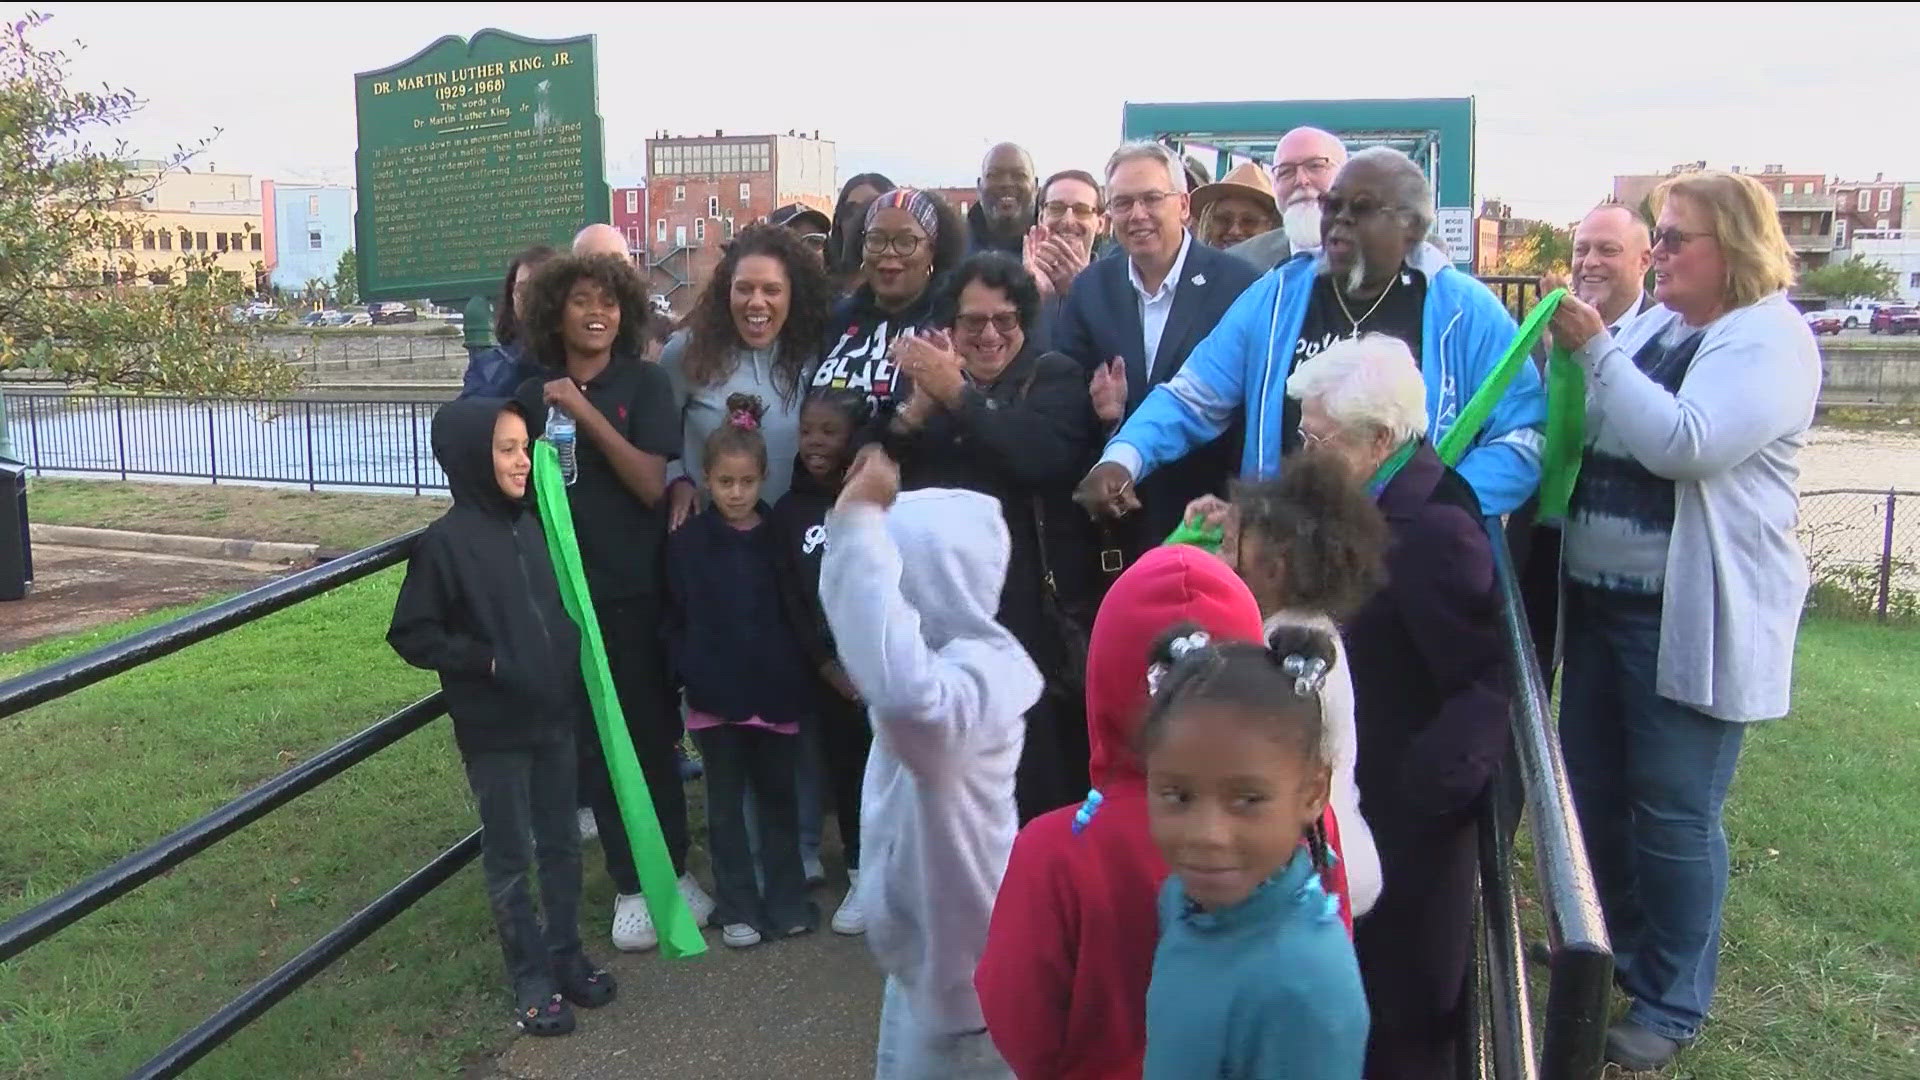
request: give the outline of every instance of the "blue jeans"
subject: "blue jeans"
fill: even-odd
[[[1567,584],[1560,736],[1572,792],[1614,950],[1618,983],[1634,1001],[1627,1018],[1645,1029],[1684,1043],[1696,1038],[1707,1015],[1716,980],[1722,909],[1729,878],[1729,856],[1721,816],[1737,764],[1745,728],[1660,696],[1655,690],[1661,599]]]

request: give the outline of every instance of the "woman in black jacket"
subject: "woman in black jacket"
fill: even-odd
[[[901,466],[903,488],[949,487],[979,491],[1001,501],[1012,547],[998,618],[1022,643],[1053,687],[1077,681],[1059,622],[1048,610],[1051,596],[1070,601],[1090,594],[1092,561],[1086,517],[1071,501],[1072,488],[1097,451],[1099,426],[1080,365],[1062,354],[1042,352],[1027,343],[1040,304],[1037,283],[1018,261],[997,253],[981,253],[964,261],[936,296],[934,322],[942,328],[902,339],[898,352],[900,370],[912,389],[887,426],[886,443]],[[1081,799],[1087,790],[1088,749],[1085,727],[1068,694],[1049,694],[1031,711],[1016,792],[1021,821]]]

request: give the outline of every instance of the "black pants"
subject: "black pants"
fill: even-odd
[[[1090,752],[1083,713],[1052,693],[1047,691],[1025,715],[1026,724],[1025,739],[1016,773],[1015,798],[1019,822],[1023,826],[1040,815],[1061,807],[1080,803],[1087,794]]]
[[[872,736],[864,705],[848,701],[835,689],[823,683],[817,691],[821,707],[819,718],[814,724],[848,869],[857,870],[861,864],[859,858],[861,798],[865,772]]]
[[[803,927],[811,929],[817,917],[806,894],[805,874],[799,850],[796,770],[801,749],[798,737],[743,724],[725,724],[695,731],[692,735],[704,762],[708,801],[708,845],[715,882],[715,922],[722,925],[745,923],[772,937]],[[743,803],[748,784],[753,787],[760,840],[759,860],[764,893],[756,880],[754,857],[749,845]]]
[[[660,603],[654,598],[637,598],[599,604],[597,614],[613,682],[675,873],[685,874],[689,837],[685,791],[674,752],[683,734],[681,714],[667,674],[663,642],[660,637]],[[594,811],[609,876],[621,894],[636,895],[641,889],[629,838],[620,816],[598,733],[589,726],[578,735],[581,800]]]
[[[1475,887],[1475,828],[1471,816],[1447,823],[1374,821],[1373,830],[1384,874],[1383,891],[1375,907],[1355,924],[1354,942],[1366,994],[1372,1010],[1365,1073],[1368,1080],[1422,1080],[1453,1075],[1473,944]]]
[[[464,763],[483,829],[481,861],[490,905],[516,1001],[553,993],[551,961],[581,951],[578,916],[582,887],[580,843],[575,816],[575,749],[569,737],[533,748],[482,752],[468,756]],[[527,876],[537,860],[544,927],[535,912]]]

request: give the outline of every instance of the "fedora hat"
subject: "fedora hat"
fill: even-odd
[[[1203,185],[1193,191],[1190,196],[1191,212],[1196,219],[1214,201],[1229,196],[1249,199],[1272,212],[1277,220],[1280,214],[1270,179],[1265,169],[1257,163],[1249,162],[1235,167],[1220,181]]]

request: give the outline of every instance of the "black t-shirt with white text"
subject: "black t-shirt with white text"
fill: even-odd
[[[854,295],[837,305],[829,315],[820,362],[810,382],[814,388],[852,389],[867,393],[877,412],[885,413],[901,398],[907,384],[888,352],[898,336],[922,326],[930,319],[933,291],[931,287],[906,308],[890,312],[878,308],[870,291],[863,285]]]
[[[1418,366],[1421,360],[1422,325],[1427,287],[1426,275],[1412,268],[1403,268],[1384,294],[1363,302],[1346,300],[1344,310],[1330,275],[1322,275],[1315,278],[1287,374],[1335,343],[1373,333],[1385,334],[1406,343]],[[1283,453],[1298,449],[1299,401],[1288,396],[1283,410]]]

